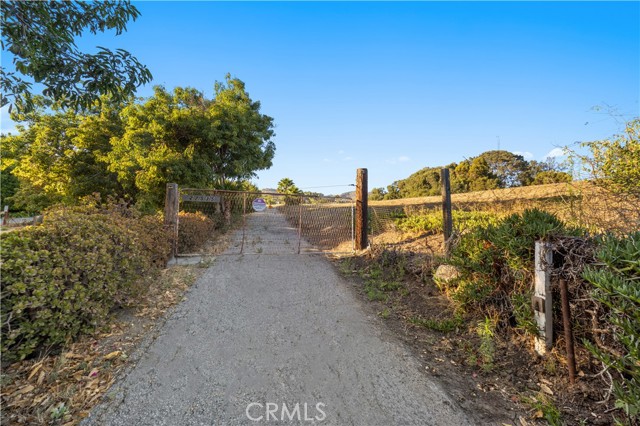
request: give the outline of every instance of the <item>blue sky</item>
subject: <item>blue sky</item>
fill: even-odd
[[[555,148],[581,141],[600,139],[621,131],[621,122],[606,111],[609,107],[626,120],[639,115],[640,79],[640,2],[554,2],[532,3],[515,2],[431,3],[343,2],[235,3],[194,2],[134,2],[142,14],[121,37],[112,33],[78,40],[79,47],[90,50],[97,45],[126,48],[151,69],[155,82],[138,90],[141,96],[150,95],[152,84],[195,87],[212,97],[214,80],[223,80],[227,72],[243,80],[252,98],[262,102],[262,112],[275,118],[277,153],[271,170],[259,172],[259,187],[275,187],[279,178],[290,177],[301,189],[353,183],[357,167],[369,168],[369,187],[385,186],[426,166],[440,166],[498,148],[525,154],[525,158],[542,160]],[[3,108],[2,130],[13,128]],[[593,111],[594,106],[605,106],[605,111]],[[322,192],[345,192],[340,187]]]

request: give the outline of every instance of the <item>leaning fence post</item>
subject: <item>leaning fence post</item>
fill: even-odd
[[[171,229],[173,238],[172,245],[172,254],[174,257],[177,253],[178,233],[178,220],[179,202],[178,185],[175,183],[167,183],[166,188],[166,192],[164,214],[164,223],[165,227]]]
[[[553,338],[552,296],[551,289],[551,284],[550,269],[553,259],[553,252],[550,244],[540,241],[535,241],[535,261],[534,292],[532,302],[534,313],[534,318],[537,324],[539,332],[535,340],[535,350],[540,355],[545,355],[547,350],[552,348]]]
[[[444,246],[445,256],[449,257],[451,249],[451,238],[453,231],[451,198],[450,179],[450,173],[448,168],[441,168],[441,183],[442,201],[443,219],[444,241]]]
[[[356,250],[365,250],[368,246],[368,237],[367,233],[368,229],[368,183],[367,168],[357,169],[356,184],[356,219],[355,242]]]

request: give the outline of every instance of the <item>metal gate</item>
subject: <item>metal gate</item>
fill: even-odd
[[[275,254],[308,253],[337,253],[352,252],[354,248],[354,199],[337,196],[311,196],[307,195],[184,188],[179,190],[178,242],[177,255],[198,254]],[[196,250],[182,239],[180,233],[204,232],[210,235],[196,235],[197,238],[209,240],[206,244]]]

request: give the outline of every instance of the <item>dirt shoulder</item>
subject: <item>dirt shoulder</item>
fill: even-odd
[[[420,360],[425,373],[436,378],[444,388],[469,415],[481,424],[531,425],[536,424],[611,424],[612,418],[606,411],[606,405],[598,404],[602,397],[602,383],[597,376],[598,366],[582,364],[580,379],[575,386],[569,386],[566,370],[561,354],[551,353],[545,360],[534,354],[530,339],[514,334],[494,333],[488,337],[482,319],[456,315],[450,302],[432,280],[434,257],[430,254],[415,251],[415,247],[391,249],[376,248],[367,254],[332,259],[336,269],[352,282],[352,290],[361,301],[364,308],[381,319],[388,329],[402,340]]]

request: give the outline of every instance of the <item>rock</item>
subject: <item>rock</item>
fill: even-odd
[[[460,277],[459,269],[452,265],[444,264],[439,266],[434,274],[434,281],[439,284],[446,284]]]

